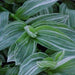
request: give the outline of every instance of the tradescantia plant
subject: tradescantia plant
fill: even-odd
[[[70,11],[70,16],[65,12],[67,11],[62,11],[65,9],[61,7],[65,5],[62,2],[62,4],[57,0],[19,0],[3,0],[5,1],[1,1],[0,6],[0,75],[75,75],[75,65],[74,67],[75,61],[75,33],[74,26],[72,20],[68,20],[72,18],[73,17],[69,17],[75,12]],[[71,10],[68,5],[65,10]],[[56,9],[55,11],[55,6],[58,8],[60,8],[60,10]],[[42,50],[39,48],[38,47],[39,44],[41,48],[43,48]],[[69,24],[73,25],[73,27],[72,28]],[[43,51],[44,49],[45,48],[48,50]],[[12,5],[10,10],[9,6]],[[65,0],[63,2],[67,5],[65,1]],[[74,7],[72,10],[74,11]],[[23,4],[23,5],[20,4],[24,3]],[[6,6],[3,5],[5,4]]]

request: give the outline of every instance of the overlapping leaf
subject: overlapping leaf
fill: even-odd
[[[75,41],[75,31],[67,26],[66,24],[56,22],[50,21],[37,21],[39,22],[35,22],[31,25],[34,27],[36,27],[44,25],[48,25],[60,30],[61,31],[68,36],[74,41]]]
[[[50,49],[55,50],[61,50],[74,51],[75,49],[75,42],[73,41],[67,36],[63,33],[61,32],[57,29],[53,28],[54,27],[43,25],[45,26],[40,26],[36,28],[36,30],[38,33],[38,37],[36,39],[37,43],[38,43]],[[65,43],[65,41],[66,41],[66,42]]]
[[[32,26],[36,28],[32,28],[32,31],[36,30],[34,31],[38,33],[35,35],[38,35],[34,38],[30,36],[32,34],[31,31],[29,31],[28,27],[30,27],[30,26],[26,26],[28,31],[27,33],[27,31],[23,33],[21,37],[16,41],[15,48],[14,45],[10,51],[9,49],[9,53],[8,58],[9,56],[8,60],[14,60],[14,57],[17,65],[24,61],[25,58],[31,54],[35,52],[36,42],[50,49],[58,51],[56,50],[60,50],[73,51],[75,50],[75,42],[70,38],[63,33],[62,32],[61,27],[64,31],[65,29],[63,28],[66,28],[66,25],[60,24],[62,23],[50,22],[46,21],[42,21],[38,23],[34,23]],[[59,31],[60,28],[61,31]],[[35,34],[34,32],[33,34]],[[12,50],[13,48],[13,52]],[[40,25],[42,26],[39,26]],[[13,57],[10,57],[11,56]]]
[[[13,59],[14,61],[14,58],[17,65],[22,63],[26,58],[28,56],[34,53],[36,49],[36,44],[34,40],[30,38],[29,39],[29,35],[28,37],[26,32],[24,32],[20,38],[16,41],[16,45],[15,45],[11,46],[14,48],[13,52],[11,47],[11,49],[8,56],[10,59],[7,60]],[[12,57],[13,58],[10,57],[11,55]],[[15,48],[13,47],[15,46]]]
[[[4,48],[8,47],[15,42],[22,33],[24,30],[25,29],[23,29],[26,24],[23,22],[16,21],[14,22],[13,22],[9,24],[5,27],[4,34],[3,42],[2,40],[0,43],[0,50],[4,49]]]
[[[47,21],[45,20],[50,21],[54,21],[66,23],[67,19],[68,19],[68,15],[64,15],[57,13],[54,13],[50,14],[46,14],[35,17],[31,18],[26,21],[27,24],[29,24],[39,21],[44,21],[42,20]]]
[[[70,56],[58,62],[56,68],[56,72],[57,70],[59,74],[60,73],[62,75],[74,75],[75,73],[75,56]]]
[[[18,10],[17,9],[16,16],[23,20],[25,20],[34,15],[38,12],[48,7],[49,5],[49,7],[56,3],[58,1],[56,0],[34,0],[36,1],[32,0],[30,0],[26,1]]]
[[[26,58],[28,59],[25,59],[20,68],[19,74],[17,75],[35,75],[39,73],[45,69],[43,69],[39,68],[36,63],[36,62],[41,60],[47,57],[47,55],[43,53],[39,52],[41,53],[35,53],[31,55],[28,57]]]

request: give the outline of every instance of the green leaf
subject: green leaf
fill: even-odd
[[[20,38],[16,41],[16,46],[14,51],[15,53],[15,60],[17,65],[22,63],[26,58],[27,57],[32,54],[36,51],[36,41],[35,43],[34,39],[30,38],[25,31]]]
[[[24,20],[26,20],[30,17],[34,15],[38,12],[46,8],[51,6],[57,2],[59,0],[34,0],[36,1],[32,0],[29,0],[25,2],[17,11],[15,15],[21,19]]]
[[[62,75],[75,75],[75,56],[70,56],[58,62],[56,67],[56,71],[57,71]]]
[[[54,13],[50,14],[46,14],[35,17],[31,18],[26,21],[26,24],[30,24],[38,21],[44,21],[42,20],[47,21],[45,20],[49,21],[53,21],[66,23],[67,19],[68,19],[68,15],[64,15],[57,13]]]
[[[0,68],[0,75],[6,75],[6,73],[8,69],[8,67],[3,67],[5,68]]]
[[[35,14],[35,16],[43,15],[53,13],[53,5],[51,6],[46,8]]]
[[[45,58],[44,57],[43,61],[53,61],[53,58],[49,57]]]
[[[71,56],[75,55],[75,51],[69,52],[70,51],[65,51],[65,57]]]
[[[58,52],[55,57],[55,61],[61,61],[63,59],[64,55],[64,51],[60,51],[62,52]]]
[[[68,36],[74,41],[75,41],[75,31],[71,28],[70,28],[65,24],[52,21],[37,21],[39,22],[35,22],[31,25],[34,27],[36,27],[46,25],[51,26],[57,29],[58,29]]]
[[[4,34],[4,38],[3,39],[0,43],[0,50],[1,50],[8,47],[14,43],[23,32],[24,30],[24,26],[25,26],[27,25],[23,22],[19,21],[14,21],[16,22],[13,22],[9,24],[5,27]],[[9,41],[10,41],[10,42],[9,43]]]
[[[5,75],[18,75],[19,69],[19,67],[17,66],[15,67],[9,68],[6,73]]]
[[[41,53],[35,53],[26,58],[21,65],[20,70],[18,75],[35,75],[39,73],[45,69],[42,69],[38,67],[36,62],[41,60],[47,57],[47,55],[43,53],[39,52]]]
[[[4,12],[0,13],[0,43],[3,39],[3,35],[4,27],[8,24],[8,20],[9,14],[8,12]]]
[[[54,61],[40,61],[36,63],[38,64],[37,65],[41,68],[49,68],[53,69],[56,65],[56,62]]]
[[[74,22],[75,18],[75,10],[67,8],[68,7],[64,4],[61,4],[60,7],[60,13],[69,15],[69,18],[67,23],[69,27],[73,27],[71,28],[75,29],[75,20]]]
[[[52,74],[55,75],[61,75],[63,74],[57,73]]]
[[[58,50],[59,51],[60,50],[74,51],[75,50],[75,42],[73,41],[67,36],[65,34],[58,30],[59,30],[50,26],[46,26],[45,24],[44,26],[40,26],[36,28],[36,32],[38,32],[38,35],[36,39],[36,42],[52,50]],[[65,41],[66,41],[66,42]],[[65,43],[64,43],[65,42]]]
[[[51,26],[57,28],[58,28],[62,27],[67,28],[67,25],[66,24],[53,21],[37,21],[39,22],[35,22],[31,24],[33,26],[31,27],[36,27],[46,25]]]
[[[14,52],[16,44],[14,44],[10,46],[8,53],[8,57],[7,62],[15,61],[14,54]]]

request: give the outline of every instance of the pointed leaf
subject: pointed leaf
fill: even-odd
[[[49,68],[53,69],[56,65],[56,62],[52,61],[40,61],[36,63],[38,64],[37,65],[41,68]]]
[[[62,60],[57,63],[56,70],[62,75],[75,75],[75,56],[70,56]]]
[[[61,31],[68,36],[74,41],[75,41],[75,31],[67,26],[66,24],[56,22],[52,21],[37,21],[39,22],[35,22],[31,25],[34,27],[36,27],[44,25],[48,25],[60,30]]]
[[[68,19],[68,15],[64,15],[57,13],[54,13],[50,14],[46,14],[35,17],[31,18],[26,21],[26,24],[30,24],[38,21],[44,21],[42,20],[47,21],[45,20],[50,21],[54,21],[66,23],[67,19]]]
[[[4,49],[4,48],[8,47],[15,42],[18,38],[23,32],[24,31],[24,27],[26,24],[24,22],[16,21],[14,22],[13,22],[9,24],[5,27],[4,34],[3,41],[0,42],[0,50]]]
[[[22,64],[20,68],[19,74],[17,75],[35,75],[39,73],[45,69],[42,69],[38,67],[36,62],[41,60],[47,57],[47,55],[43,53],[39,52],[41,53],[35,53],[26,58]]]
[[[15,54],[15,60],[17,65],[22,63],[26,58],[27,57],[32,54],[36,51],[36,41],[35,43],[34,39],[30,38],[25,31],[20,38],[16,41]]]
[[[58,52],[55,57],[55,61],[61,61],[63,59],[64,55],[64,51],[60,51],[62,52]]]
[[[46,26],[45,24],[44,26],[40,26],[36,28],[36,30],[38,32],[38,35],[36,39],[36,42],[50,49],[52,49],[52,50],[67,50],[67,51],[74,51],[75,50],[75,42],[71,40],[68,36],[65,35],[65,34],[60,31],[58,29],[56,29],[50,26]],[[66,42],[65,41],[66,41]],[[65,43],[64,42],[65,42]]]
[[[56,3],[58,0],[34,0],[36,1],[32,0],[30,0],[26,1],[18,10],[17,9],[16,16],[23,20],[25,20],[34,15],[38,12],[46,8],[47,7],[49,7]]]

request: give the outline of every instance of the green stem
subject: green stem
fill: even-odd
[[[19,18],[9,11],[1,6],[0,5],[0,9],[4,11],[8,11],[10,14],[10,16],[16,20],[22,21],[19,19]]]

